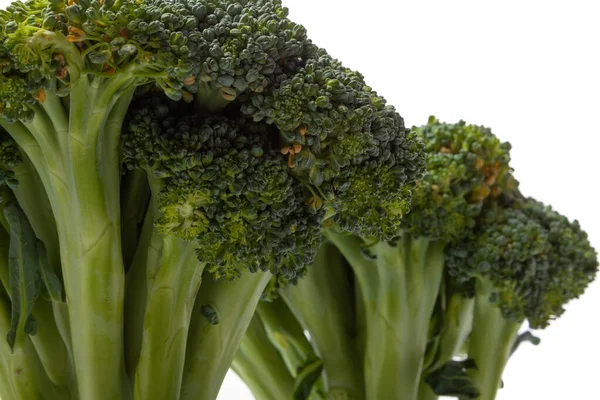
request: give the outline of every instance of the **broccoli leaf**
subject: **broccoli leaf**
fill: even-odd
[[[463,361],[450,361],[431,373],[425,378],[425,382],[430,386],[434,393],[440,396],[452,396],[470,399],[476,399],[479,395],[479,391],[474,385],[467,373],[468,369],[477,368],[473,360],[467,359]]]
[[[18,335],[22,332],[34,336],[37,330],[36,322],[31,314],[36,300],[40,294],[42,289],[41,266],[38,262],[38,241],[24,213],[16,202],[9,202],[4,208],[4,213],[10,228],[9,266],[10,288],[12,304],[11,325],[7,337],[7,341],[12,350]]]

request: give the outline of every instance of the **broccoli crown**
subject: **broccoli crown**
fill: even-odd
[[[488,128],[472,125],[468,125],[463,121],[453,124],[441,123],[432,116],[425,126],[414,128],[417,135],[424,143],[427,171],[423,179],[418,182],[414,190],[411,211],[403,220],[403,228],[416,236],[425,236],[448,241],[456,240],[468,235],[475,225],[478,216],[486,199],[496,197],[504,192],[514,190],[518,184],[511,175],[509,151],[511,145],[501,142]]]
[[[529,198],[521,200],[493,203],[483,212],[476,229],[471,237],[448,247],[448,270],[458,281],[472,284],[479,280],[489,281],[494,289],[490,300],[498,306],[507,319],[520,321],[527,319],[532,328],[545,328],[552,319],[561,315],[567,302],[581,295],[594,278],[598,268],[597,255],[577,221],[572,222],[548,206]]]
[[[283,66],[314,53],[316,49],[307,38],[305,29],[287,19],[287,11],[278,0],[148,0],[144,1],[130,0],[81,0],[77,1],[55,0],[31,0],[24,2],[15,2],[0,13],[0,65],[2,69],[0,103],[3,118],[13,122],[17,119],[27,120],[33,117],[31,107],[39,101],[45,90],[51,90],[60,95],[67,95],[74,80],[83,73],[108,77],[123,73],[140,80],[156,82],[169,97],[177,100],[189,93],[196,93],[201,82],[220,90],[225,98],[232,99],[244,91],[262,92],[272,78],[281,73]]]
[[[139,107],[134,105],[132,115],[123,135],[123,156],[127,166],[144,168],[163,181],[157,199],[160,216],[156,222],[157,229],[166,234],[172,234],[187,240],[198,239],[198,256],[216,276],[234,277],[242,266],[255,270],[259,268],[281,274],[290,279],[312,259],[320,242],[320,223],[324,214],[323,209],[317,210],[308,203],[302,185],[291,176],[285,161],[278,152],[267,148],[269,131],[262,126],[222,116],[208,115],[171,110],[156,97]]]
[[[335,210],[337,222],[345,229],[363,236],[391,237],[397,233],[400,218],[409,210],[410,194],[407,186],[423,175],[425,165],[420,145],[404,126],[403,118],[366,84],[362,75],[345,67],[322,50],[318,50],[314,58],[288,66],[265,92],[251,95],[248,102],[242,105],[241,111],[255,120],[274,125],[279,129],[284,145],[282,152],[288,155],[288,162],[294,173],[302,182],[313,187],[314,191]]]

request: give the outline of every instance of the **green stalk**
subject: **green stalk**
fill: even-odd
[[[270,342],[268,334],[259,316],[255,314],[246,332],[233,362],[232,368],[248,386],[257,400],[291,400],[294,386],[294,379],[287,369],[286,364],[277,348]]]
[[[305,335],[302,327],[292,312],[286,304],[280,297],[272,301],[261,301],[257,308],[257,313],[264,326],[263,328],[272,344],[280,353],[292,377],[296,377],[298,373],[298,368],[302,367],[309,359],[317,359],[311,344]]]
[[[331,243],[325,243],[321,247],[313,264],[309,267],[306,275],[295,285],[282,290],[282,296],[301,323],[310,333],[312,342],[316,345],[318,356],[323,360],[326,392],[346,397],[360,399],[365,397],[365,390],[362,367],[356,351],[356,336],[354,314],[354,302],[349,274],[343,257]]]
[[[120,246],[119,199],[119,163],[107,167],[103,161],[104,157],[111,158],[111,153],[104,154],[104,146],[99,142],[100,134],[119,88],[118,81],[125,78],[121,77],[112,79],[108,85],[91,86],[86,79],[81,79],[73,85],[69,118],[69,134],[68,149],[62,148],[63,153],[64,177],[51,177],[58,190],[50,196],[58,227],[64,280],[70,320],[78,322],[71,324],[72,341],[80,398],[92,400],[111,399],[119,400],[130,398],[125,373],[123,351],[123,317],[124,271]]]
[[[178,399],[181,389],[189,326],[195,298],[202,279],[202,273],[205,264],[198,261],[194,249],[195,243],[171,237],[160,237],[160,248],[152,250],[159,253],[159,265],[149,264],[152,268],[147,271],[148,283],[148,291],[143,330],[142,346],[135,376],[134,399],[147,400]]]
[[[364,320],[367,325],[365,355],[366,399],[417,399],[426,351],[430,319],[434,309],[442,278],[444,266],[443,243],[422,239],[415,239],[406,234],[395,247],[382,242],[372,246],[370,250],[376,258],[369,261],[361,252],[364,243],[359,239],[328,231],[327,235],[344,255],[353,269],[364,300]]]
[[[147,270],[155,268],[152,264],[160,263],[160,257],[161,237],[153,234],[155,213],[154,207],[148,207],[135,255],[126,275],[125,326],[125,333],[126,369],[133,386],[137,366],[141,351],[145,314],[142,310],[146,310],[146,299],[148,288]]]
[[[216,399],[223,380],[234,358],[242,339],[256,309],[258,302],[272,275],[264,272],[251,273],[243,270],[242,276],[232,281],[222,279],[214,281],[209,272],[205,272],[205,277],[195,302],[191,325],[188,337],[188,350],[186,356],[182,390],[180,400],[212,400]],[[207,310],[211,310],[215,318],[210,321],[205,316]]]
[[[474,299],[464,297],[460,294],[456,293],[452,293],[444,301],[442,313],[442,330],[435,339],[435,344],[429,347],[422,375],[419,392],[419,400],[436,400],[438,396],[434,393],[429,384],[425,383],[425,378],[431,373],[453,360],[456,356],[460,355],[467,340],[471,332],[473,316],[474,303]],[[442,296],[446,296],[444,289]]]
[[[205,263],[198,261],[195,250],[197,246],[195,242],[182,240],[172,236],[164,236],[154,227],[150,235],[148,247],[139,246],[141,251],[147,250],[147,254],[142,258],[146,260],[144,276],[146,282],[143,288],[138,285],[137,290],[146,289],[144,299],[140,299],[141,293],[133,293],[138,299],[136,304],[145,306],[132,311],[144,315],[141,335],[135,339],[142,341],[136,364],[134,388],[134,399],[147,400],[158,399],[178,399],[180,394],[190,321],[196,295],[200,286]],[[157,214],[156,198],[160,189],[160,181],[150,176],[149,186],[153,195],[144,229],[149,229]],[[136,336],[140,334],[139,324],[137,328]],[[134,266],[139,270],[144,264]],[[138,324],[143,320],[135,319]]]
[[[476,287],[473,327],[469,340],[468,357],[475,362],[477,369],[468,369],[473,382],[480,392],[479,400],[494,400],[501,385],[501,378],[521,326],[521,322],[511,321],[504,318],[499,308],[489,301],[493,287],[487,282],[477,280]]]
[[[452,294],[448,301],[446,307],[443,325],[443,330],[440,335],[439,341],[433,361],[427,368],[427,373],[439,368],[459,354],[471,332],[473,319],[474,303],[474,299],[464,297],[459,294]]]
[[[124,264],[127,270],[130,266],[135,256],[142,227],[150,197],[150,190],[147,175],[145,171],[141,169],[136,169],[127,172],[123,178],[121,185],[121,228],[122,244]]]
[[[418,396],[418,400],[438,400],[438,397],[429,386],[425,382],[421,382],[420,384]]]
[[[369,360],[370,374],[366,376],[368,399],[417,399],[428,339],[429,325],[439,290],[444,269],[444,244],[426,239],[416,239],[405,233],[395,247],[382,242],[375,245],[373,251],[377,258],[376,260],[380,281],[379,294],[376,304],[366,304],[368,313],[373,313],[370,319],[372,326],[371,336],[367,340],[366,356]]]

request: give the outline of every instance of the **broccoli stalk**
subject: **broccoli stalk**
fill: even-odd
[[[493,287],[489,281],[476,284],[474,313],[473,314],[473,326],[468,343],[468,357],[473,360],[477,368],[469,371],[473,383],[480,393],[479,400],[494,400],[502,384],[502,375],[518,335],[522,323],[504,318],[500,309],[489,301],[493,293]]]
[[[215,399],[219,391],[222,382],[234,358],[240,343],[253,316],[258,302],[272,275],[268,272],[258,272],[253,274],[243,272],[247,275],[233,281],[221,280],[214,280],[210,276],[205,276],[200,293],[196,297],[188,339],[182,390],[180,398],[184,400]]]
[[[421,376],[424,365],[430,319],[435,305],[444,270],[444,244],[434,240],[412,238],[410,234],[405,235],[394,244],[378,243],[367,248],[370,255],[360,254],[361,246],[364,250],[366,244],[332,231],[327,234],[346,256],[357,277],[363,296],[368,339],[366,344],[364,361],[367,398],[395,398],[401,396],[408,398],[417,398]],[[372,260],[365,259],[372,256]]]
[[[49,92],[43,106],[39,106],[31,122],[1,123],[28,155],[40,176],[51,205],[59,235],[59,245],[66,296],[78,300],[69,302],[69,319],[78,323],[70,325],[73,354],[76,364],[89,366],[78,370],[78,387],[83,396],[92,399],[103,391],[110,397],[126,396],[127,388],[123,359],[122,325],[123,321],[123,309],[122,296],[124,289],[124,273],[120,245],[119,206],[119,168],[114,159],[118,157],[118,139],[101,137],[102,124],[119,126],[126,113],[116,111],[108,118],[109,111],[118,98],[119,85],[111,80],[103,84],[82,79],[79,83],[74,84],[70,99],[70,114],[66,114],[58,98]],[[98,158],[98,147],[106,157]],[[130,91],[123,96],[132,96]],[[92,364],[88,360],[98,360]]]
[[[280,298],[270,299],[263,298],[257,308],[257,315],[258,315],[270,342],[280,353],[286,365],[289,372],[293,378],[298,377],[299,373],[307,364],[318,360],[311,343],[305,335],[304,330],[300,323],[284,301]]]
[[[281,295],[304,328],[309,331],[318,356],[323,361],[325,392],[331,398],[364,398],[365,392],[361,361],[354,349],[356,345],[356,337],[352,295],[353,291],[344,259],[333,245],[325,243],[319,250],[316,258],[307,274],[295,285],[282,290]]]
[[[232,365],[232,368],[248,386],[257,400],[268,400],[291,399],[294,386],[294,378],[288,370],[280,352],[271,342],[263,324],[256,313],[246,331]]]

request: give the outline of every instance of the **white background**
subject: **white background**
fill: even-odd
[[[571,218],[580,220],[596,247],[600,249],[600,219],[598,189],[600,85],[600,77],[598,5],[595,1],[547,1],[520,0],[489,1],[299,0],[284,0],[292,19],[305,25],[314,42],[345,62],[347,66],[362,72],[370,85],[397,107],[409,126],[424,124],[431,113],[447,123],[462,120],[491,127],[500,138],[513,144],[513,165],[524,193],[554,205],[556,209]],[[540,334],[543,340],[539,347],[523,346],[512,359],[504,375],[505,388],[499,393],[498,400],[561,399],[594,399],[597,395],[600,352],[600,282],[593,285],[581,299],[570,304],[565,315]],[[251,400],[252,396],[236,376],[230,373],[223,386],[219,400]],[[7,0],[0,0],[1,5],[9,4]]]
[[[304,25],[313,41],[351,68],[361,71],[369,84],[397,108],[409,126],[424,124],[431,113],[447,123],[463,119],[468,122],[492,127],[498,137],[513,144],[512,163],[524,193],[551,204],[563,214],[580,221],[596,248],[600,248],[600,121],[600,12],[600,4],[595,1],[559,1],[505,0],[501,1],[283,0],[290,9],[290,18]],[[600,281],[580,299],[569,304],[566,314],[539,334],[543,341],[538,347],[523,345],[510,361],[504,376],[505,388],[500,391],[497,400],[584,400],[597,398],[600,375]],[[235,376],[231,373],[223,386],[219,400],[245,400],[253,398]]]

